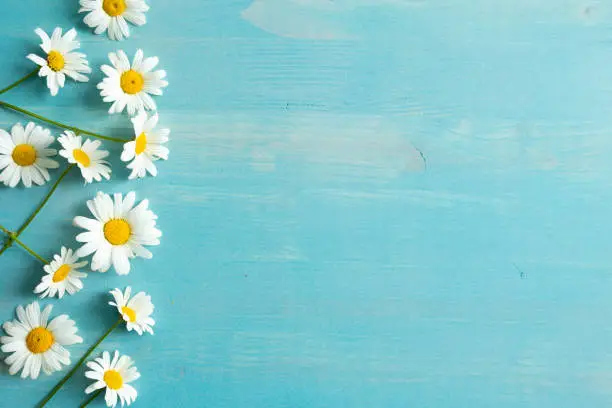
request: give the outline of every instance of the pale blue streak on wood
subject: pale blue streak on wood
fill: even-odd
[[[165,234],[151,261],[136,260],[129,276],[91,274],[82,293],[54,303],[56,314],[69,313],[78,323],[86,343],[72,348],[75,360],[114,320],[105,291],[128,284],[152,294],[156,307],[156,336],[116,333],[101,349],[117,348],[135,358],[141,373],[137,406],[160,407],[606,407],[612,403],[612,332],[611,217],[612,17],[610,5],[594,0],[411,1],[393,0],[295,1],[152,1],[149,22],[121,44],[91,34],[76,13],[76,1],[3,0],[0,20],[1,84],[6,84],[33,68],[24,55],[38,50],[33,28],[76,27],[92,64],[98,67],[115,48],[158,55],[171,83],[165,96],[158,98],[162,124],[173,128],[170,161],[159,164],[160,177],[127,183],[125,169],[114,159],[114,181],[85,187],[73,173],[22,238],[46,257],[58,250],[59,243],[74,245],[73,215],[86,213],[84,202],[98,190],[117,192],[137,191],[140,198],[148,197]],[[102,78],[96,68],[89,85],[68,85],[55,99],[35,80],[2,96],[8,101],[93,130],[129,136],[126,116],[108,117],[93,85]],[[40,276],[40,264],[16,247],[0,257],[0,322],[12,318],[15,305],[34,301],[31,290]],[[0,365],[0,406],[32,407],[59,378],[59,374],[32,382],[10,377]],[[1,189],[0,223],[17,228],[47,190]],[[80,372],[53,401],[51,407],[77,406],[87,383]],[[25,118],[0,111],[2,129]],[[426,170],[414,146],[427,156]],[[117,156],[120,148],[106,144]]]

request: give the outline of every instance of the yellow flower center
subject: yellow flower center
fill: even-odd
[[[109,370],[104,373],[103,379],[109,389],[116,390],[121,389],[121,388],[123,384],[123,380],[121,375],[118,371],[114,370]]]
[[[55,283],[60,282],[66,279],[67,276],[71,270],[70,266],[63,264],[57,269],[52,278],[52,281]]]
[[[84,167],[89,167],[91,163],[90,157],[81,149],[74,149],[73,152],[73,156],[75,161],[80,164]]]
[[[135,151],[136,155],[139,155],[145,151],[147,144],[147,139],[146,134],[143,132],[136,138],[135,143]]]
[[[144,79],[142,75],[134,70],[130,69],[122,74],[120,80],[120,86],[124,92],[131,95],[139,93],[143,89],[144,85]]]
[[[40,354],[45,352],[51,348],[55,341],[52,333],[48,330],[42,327],[36,327],[30,331],[26,337],[26,345],[29,351],[35,354]]]
[[[103,0],[102,8],[109,16],[114,17],[121,15],[125,11],[126,7],[125,0]]]
[[[47,63],[49,68],[53,71],[57,72],[63,69],[65,65],[65,61],[64,57],[60,52],[53,50],[48,53],[47,58]]]
[[[122,245],[126,243],[129,239],[131,235],[131,228],[128,222],[123,219],[113,219],[107,222],[106,222],[103,228],[104,235],[107,241],[113,245]]]
[[[127,315],[131,323],[136,321],[136,314],[134,310],[133,309],[126,306],[125,306],[121,308],[122,312],[122,313]]]
[[[27,166],[31,166],[36,160],[37,156],[35,148],[29,144],[18,144],[14,149],[12,153],[12,158],[16,164],[23,167]]]

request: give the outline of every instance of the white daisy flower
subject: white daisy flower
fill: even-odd
[[[163,70],[152,71],[158,65],[158,57],[143,58],[143,51],[139,49],[136,53],[131,65],[124,51],[120,50],[115,53],[109,53],[109,58],[113,66],[102,65],[101,69],[107,76],[97,85],[104,102],[112,102],[109,112],[110,114],[122,112],[126,106],[130,116],[134,115],[137,111],[145,109],[150,110],[157,110],[156,105],[151,95],[163,95],[162,88],[167,86],[168,82],[164,80],[167,73]]]
[[[133,125],[135,133],[135,139],[124,144],[121,156],[121,160],[125,162],[132,161],[126,167],[132,171],[128,179],[141,178],[145,177],[147,172],[153,176],[157,176],[157,169],[153,161],[161,159],[168,160],[169,149],[162,145],[169,140],[168,137],[170,133],[170,129],[163,129],[155,130],[158,120],[158,115],[155,114],[150,117],[142,110],[136,117],[132,118]]]
[[[152,326],[156,323],[151,317],[154,307],[151,301],[151,297],[144,292],[140,292],[130,299],[132,287],[128,286],[123,294],[119,289],[115,289],[110,292],[114,299],[114,302],[109,302],[109,305],[115,306],[126,323],[126,327],[128,331],[135,330],[140,336],[145,332],[153,334]]]
[[[111,170],[107,161],[102,160],[109,156],[109,152],[104,150],[98,150],[102,143],[98,140],[92,140],[88,139],[83,142],[81,136],[77,136],[74,132],[67,130],[58,139],[63,149],[59,151],[60,156],[64,157],[72,164],[77,164],[86,183],[90,183],[94,180],[100,182],[103,177],[109,181]]]
[[[99,192],[94,199],[87,202],[87,206],[95,219],[78,216],[74,218],[74,224],[78,227],[89,230],[78,235],[76,240],[85,244],[77,251],[77,256],[84,257],[94,253],[91,263],[91,270],[105,272],[112,266],[119,275],[124,275],[130,272],[130,259],[136,257],[150,259],[153,254],[143,246],[159,245],[162,233],[156,227],[157,216],[148,208],[148,200],[144,200],[135,206],[136,196],[134,192],[127,193],[125,200],[121,194],[114,194],[114,198],[107,194]]]
[[[47,77],[47,86],[53,96],[57,95],[59,88],[64,87],[66,76],[80,82],[88,82],[88,77],[83,73],[91,73],[91,69],[88,65],[85,54],[71,51],[80,48],[80,44],[76,39],[77,31],[73,28],[68,31],[62,36],[62,28],[56,27],[50,38],[41,28],[37,28],[35,32],[42,40],[41,48],[47,54],[44,58],[34,54],[30,54],[26,57],[40,66],[39,77]]]
[[[115,350],[112,362],[109,354],[106,350],[102,355],[93,361],[87,362],[87,366],[90,370],[84,372],[86,377],[95,381],[95,382],[86,388],[85,393],[89,394],[101,389],[105,389],[105,400],[107,407],[115,407],[119,400],[122,405],[129,405],[137,399],[137,391],[129,383],[141,377],[136,367],[133,366],[134,362],[131,358],[125,355],[120,356],[119,352]]]
[[[24,128],[19,122],[13,126],[10,134],[0,128],[0,170],[4,170],[0,174],[0,181],[10,187],[15,187],[22,180],[24,187],[31,187],[33,183],[41,186],[51,179],[48,170],[60,167],[57,162],[49,158],[57,154],[57,150],[48,148],[55,140],[50,134],[50,131],[31,122]]]
[[[36,286],[33,293],[40,294],[41,298],[58,296],[61,299],[66,292],[71,295],[81,290],[83,286],[81,279],[88,275],[78,270],[88,264],[86,261],[79,262],[79,258],[73,253],[72,249],[62,247],[60,253],[55,255],[53,260],[47,265],[43,267],[46,274],[42,278],[41,283]]]
[[[89,27],[94,28],[94,33],[99,35],[107,31],[108,37],[112,40],[121,40],[130,36],[130,31],[127,22],[140,26],[146,24],[146,17],[144,13],[148,11],[149,7],[144,0],[80,0],[80,6],[79,13],[84,12],[88,13],[83,20]]]
[[[77,329],[74,321],[64,314],[55,318],[48,324],[48,319],[52,309],[50,304],[41,312],[38,302],[33,302],[24,309],[21,305],[17,307],[16,312],[18,320],[3,323],[3,329],[9,335],[0,337],[1,349],[4,353],[13,353],[4,360],[9,367],[9,374],[14,375],[21,370],[21,377],[36,379],[41,370],[47,375],[62,369],[62,365],[66,366],[70,364],[70,352],[64,347],[83,342],[82,338],[76,335]]]

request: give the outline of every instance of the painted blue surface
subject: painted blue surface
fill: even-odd
[[[142,374],[136,406],[149,407],[607,407],[612,401],[612,282],[610,248],[612,184],[612,5],[596,0],[407,1],[337,0],[152,1],[147,23],[121,44],[91,34],[76,13],[76,1],[3,0],[0,20],[1,84],[7,84],[33,68],[24,56],[38,47],[34,27],[76,26],[92,66],[99,66],[117,48],[159,56],[170,83],[165,96],[158,99],[162,125],[172,128],[171,159],[159,165],[161,176],[132,183],[115,159],[113,181],[87,187],[72,173],[22,239],[48,257],[62,244],[73,245],[72,216],[86,214],[85,201],[96,193],[137,191],[139,198],[149,198],[165,237],[150,261],[135,260],[130,276],[90,274],[81,293],[54,303],[56,313],[70,313],[80,328],[86,343],[72,348],[75,359],[115,320],[105,291],[130,284],[151,294],[156,305],[156,335],[143,337],[117,332],[100,349],[118,349],[134,357]],[[130,135],[126,116],[108,117],[94,86],[102,77],[97,69],[89,85],[68,85],[57,98],[49,97],[41,82],[32,81],[2,96],[4,100],[79,126],[117,135]],[[34,301],[31,290],[40,276],[40,265],[17,247],[0,256],[0,321],[12,318],[15,305]],[[0,406],[33,406],[61,376],[57,374],[33,382],[14,378],[0,365]],[[0,223],[16,229],[45,193],[47,188],[0,190]],[[50,407],[77,406],[86,383],[81,371],[56,397]],[[24,117],[2,110],[0,124],[4,129]],[[425,168],[417,148],[428,158]]]

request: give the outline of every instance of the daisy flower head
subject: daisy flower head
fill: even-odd
[[[89,27],[94,28],[94,33],[98,35],[107,31],[108,37],[112,40],[121,40],[130,36],[130,31],[127,22],[140,26],[146,24],[146,17],[144,13],[148,11],[149,7],[144,0],[80,0],[80,6],[79,13],[83,12],[87,13],[83,20]]]
[[[145,199],[135,206],[136,196],[134,192],[130,192],[124,197],[120,194],[116,194],[112,197],[106,193],[99,192],[94,199],[88,201],[87,205],[94,218],[89,218],[78,216],[74,218],[75,226],[88,230],[76,236],[76,240],[83,243],[77,252],[78,256],[83,257],[93,254],[91,265],[93,271],[107,272],[111,265],[120,276],[130,273],[130,259],[135,257],[152,258],[152,253],[144,247],[158,245],[162,233],[156,227],[157,216],[148,208],[149,202]]]
[[[42,39],[41,48],[46,53],[46,57],[42,57],[35,54],[30,54],[26,57],[41,67],[38,73],[40,77],[47,77],[47,86],[52,96],[57,95],[59,88],[64,87],[66,76],[80,82],[87,82],[89,78],[83,74],[91,73],[91,69],[88,65],[85,54],[72,51],[80,48],[80,44],[76,39],[77,33],[73,27],[62,36],[62,28],[56,27],[50,38],[47,33],[40,28],[35,29],[35,33]]]
[[[170,133],[170,129],[155,129],[158,121],[158,117],[157,113],[149,117],[143,110],[139,114],[132,119],[135,135],[135,139],[124,144],[121,156],[121,160],[125,162],[131,161],[126,167],[132,171],[128,179],[141,178],[145,177],[147,172],[153,176],[157,176],[157,169],[154,162],[160,159],[168,160],[169,149],[162,145],[169,140],[168,137]]]
[[[21,370],[21,377],[36,379],[41,370],[47,375],[60,370],[65,366],[70,364],[70,352],[64,347],[78,343],[82,343],[83,339],[76,334],[77,328],[74,321],[69,319],[68,315],[61,315],[48,322],[52,308],[50,304],[41,312],[38,302],[33,302],[24,309],[21,305],[16,308],[17,320],[5,322],[3,328],[7,335],[0,337],[1,349],[4,353],[13,353],[4,360],[9,367],[9,374],[14,375]]]
[[[112,360],[109,352],[103,351],[102,356],[86,363],[89,370],[85,372],[85,377],[96,381],[86,388],[85,393],[89,394],[101,389],[105,389],[105,400],[107,407],[115,407],[120,400],[122,406],[129,405],[137,399],[137,391],[129,383],[138,379],[140,375],[131,358],[125,355],[120,355],[118,351],[115,351]]]
[[[110,114],[122,112],[126,107],[129,115],[134,116],[136,112],[144,109],[149,110],[157,110],[156,105],[151,95],[163,95],[162,89],[169,84],[165,79],[167,73],[163,70],[153,70],[157,65],[159,61],[157,57],[144,58],[143,50],[138,49],[131,64],[125,52],[120,50],[115,53],[109,53],[109,59],[112,65],[102,65],[101,68],[106,77],[97,85],[104,102],[111,102],[112,104],[109,110]]]
[[[61,299],[66,292],[71,295],[81,290],[83,286],[81,279],[88,275],[78,270],[88,264],[86,261],[79,262],[79,259],[72,250],[62,246],[60,253],[55,255],[53,260],[48,264],[43,267],[45,274],[40,283],[34,290],[34,294],[40,294],[41,298],[56,296]]]
[[[110,179],[111,170],[108,164],[104,159],[110,155],[108,151],[99,149],[101,145],[101,141],[87,139],[83,142],[81,136],[77,136],[73,131],[66,130],[63,135],[58,138],[62,148],[59,152],[60,156],[64,157],[72,164],[77,164],[86,183],[90,183],[94,180],[99,182],[103,177],[108,180]]]
[[[13,126],[10,134],[0,128],[0,172],[0,181],[10,187],[16,187],[21,181],[25,187],[31,187],[33,183],[41,186],[50,180],[49,169],[55,169],[60,166],[57,162],[49,158],[56,155],[57,151],[48,147],[56,140],[50,135],[50,131],[30,122],[24,128],[19,122]]]
[[[123,318],[126,323],[126,327],[128,331],[135,330],[140,336],[145,332],[153,334],[152,326],[155,326],[155,321],[150,317],[154,310],[154,306],[151,301],[151,297],[144,292],[139,292],[131,298],[131,288],[129,285],[123,293],[120,289],[115,289],[109,292],[115,300],[108,304],[116,307],[119,313]]]

